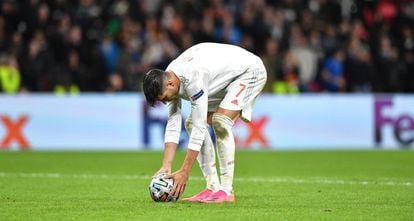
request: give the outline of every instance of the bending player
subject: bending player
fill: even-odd
[[[263,89],[267,76],[265,68],[260,58],[244,49],[236,46],[216,43],[202,43],[193,46],[185,51],[168,65],[166,72],[155,68],[146,73],[143,80],[143,89],[147,102],[153,107],[158,100],[169,106],[169,116],[165,134],[165,147],[163,160],[161,168],[156,174],[164,172],[172,175],[168,176],[174,179],[174,185],[172,193],[175,197],[179,197],[184,191],[192,166],[197,158],[207,184],[206,189],[194,196],[183,200],[191,202],[216,203],[227,202],[234,202],[233,183],[235,155],[235,143],[232,131],[233,124],[239,117],[246,122],[250,122],[255,99]],[[181,99],[189,100],[191,104],[191,114],[187,119],[185,124],[189,137],[189,141],[186,156],[181,168],[177,171],[171,174],[171,167],[178,145],[181,129]],[[215,159],[215,148],[208,131],[209,124],[213,127],[216,138],[217,151],[220,168],[220,182],[217,173]]]

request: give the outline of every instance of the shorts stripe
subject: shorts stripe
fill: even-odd
[[[251,80],[249,82],[248,88],[247,88],[245,96],[243,99],[243,102],[245,105],[252,94],[253,89],[257,81],[257,73],[258,69],[255,69],[253,72]]]

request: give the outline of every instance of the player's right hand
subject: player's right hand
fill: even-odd
[[[162,167],[152,176],[155,177],[159,176],[159,175],[164,173],[165,174],[170,175],[171,173],[171,167]]]

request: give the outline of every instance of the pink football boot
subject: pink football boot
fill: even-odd
[[[232,194],[228,195],[225,191],[221,190],[218,191],[212,194],[203,200],[200,201],[203,203],[216,203],[231,202],[231,203],[235,202],[235,199],[234,194]]]
[[[213,192],[213,191],[209,189],[206,189],[202,191],[194,196],[190,197],[191,198],[186,198],[182,199],[183,201],[190,202],[200,202],[204,199],[210,196]]]

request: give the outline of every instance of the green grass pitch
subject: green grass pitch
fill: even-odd
[[[186,203],[181,201],[170,203],[156,203],[149,198],[148,188],[151,175],[159,169],[163,152],[0,152],[0,220],[182,220],[250,220],[414,220],[414,151],[374,151],[236,151],[235,191],[236,203],[214,204]],[[194,165],[184,196],[189,196],[205,188],[198,165]],[[173,170],[181,165],[185,152],[178,151]]]

